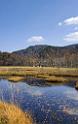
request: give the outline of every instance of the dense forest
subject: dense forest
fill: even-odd
[[[51,67],[49,66],[58,67],[78,67],[78,44],[74,45],[73,45],[62,47],[57,47],[46,45],[41,45],[31,46],[25,49],[17,51],[10,53],[4,52],[0,52],[0,66],[47,66]]]

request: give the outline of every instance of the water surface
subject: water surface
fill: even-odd
[[[36,85],[29,85],[28,82],[24,81],[25,82],[14,83],[7,81],[9,80],[1,79],[0,82],[0,99],[7,102],[12,102],[20,107],[25,111],[27,111],[31,113],[34,120],[38,124],[77,124],[78,122],[78,92],[75,88],[71,86],[61,85],[56,85],[48,86],[42,85],[42,86],[37,85],[38,80],[37,79]]]

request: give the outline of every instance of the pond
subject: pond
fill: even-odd
[[[8,102],[13,102],[13,103],[18,105],[19,107],[25,111],[27,111],[32,114],[32,116],[34,120],[37,124],[77,124],[78,122],[78,92],[73,86],[67,85],[53,85],[51,86],[47,85],[43,85],[43,82],[42,85],[37,85],[38,80],[36,81],[36,85],[29,85],[31,84],[26,81],[17,83],[14,83],[4,79],[1,79],[0,82],[0,100]]]

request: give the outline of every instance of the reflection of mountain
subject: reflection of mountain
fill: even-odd
[[[26,49],[21,50],[13,52],[14,53],[0,53],[0,65],[19,65],[34,66],[50,66],[65,67],[78,67],[78,44],[74,45],[73,45],[62,47],[55,47],[47,45],[40,45],[32,46]]]

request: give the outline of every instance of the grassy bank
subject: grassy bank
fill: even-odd
[[[76,68],[59,68],[45,67],[0,67],[0,76],[11,76],[10,80],[11,78],[12,80],[14,76],[14,80],[16,80],[16,81],[19,80],[23,79],[25,77],[26,79],[26,76],[30,76],[37,77],[43,79],[45,79],[47,81],[54,81],[58,82],[59,81],[64,82],[69,80],[65,77],[70,77],[70,78],[74,77],[78,77],[78,69]],[[15,78],[17,76],[19,77],[16,79]],[[20,77],[21,75],[21,79]]]
[[[17,107],[16,106],[12,104],[6,103],[0,101],[0,124],[32,124],[33,122],[32,123],[32,118],[29,116],[31,115],[29,115],[26,113],[25,113]]]

